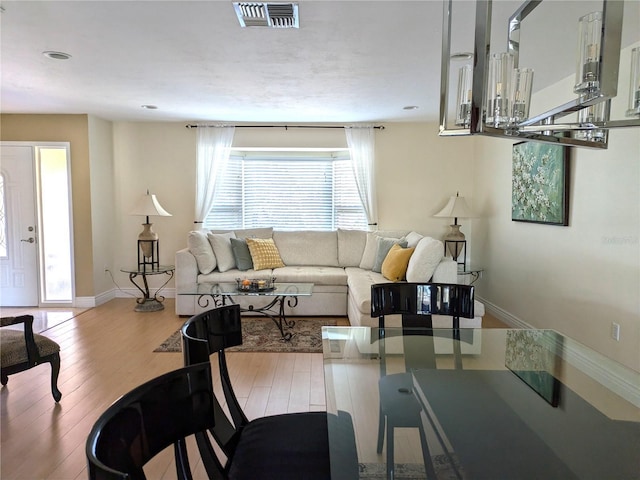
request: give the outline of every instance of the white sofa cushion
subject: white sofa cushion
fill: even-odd
[[[358,310],[364,314],[370,315],[371,309],[371,285],[379,283],[388,283],[381,273],[377,273],[370,270],[362,269],[354,267],[347,267],[346,270],[348,279],[347,283],[349,290],[349,296],[354,304],[357,305]]]
[[[347,275],[344,269],[340,267],[312,266],[287,266],[273,269],[273,275],[276,279],[276,282],[293,283],[314,283],[314,285],[347,285]]]
[[[206,233],[202,231],[192,231],[188,233],[187,245],[189,250],[195,258],[197,263],[198,269],[200,273],[208,274],[216,268],[216,258]]]
[[[360,230],[337,229],[338,247],[338,260],[341,267],[351,266],[355,267],[359,266],[365,248],[367,236],[367,232]]]
[[[338,246],[337,233],[334,231],[298,231],[294,232],[278,231],[274,231],[273,236],[274,241],[280,253],[281,258],[285,265],[302,266],[331,266],[338,267]]]
[[[208,238],[216,258],[218,269],[221,273],[235,268],[236,264],[235,259],[230,241],[231,238],[235,238],[235,234],[231,232],[219,234],[209,233]]]
[[[443,257],[443,242],[429,237],[424,237],[417,244],[409,262],[406,274],[406,278],[408,282],[429,282]]]
[[[256,238],[260,238],[265,239],[272,238],[273,232],[273,227],[265,227],[263,228],[258,228],[244,229],[234,230],[235,235],[237,239]]]
[[[197,283],[236,283],[237,278],[258,279],[266,279],[272,277],[272,269],[253,270],[241,271],[236,269],[232,269],[224,272],[214,271],[209,274],[200,274],[197,278]]]

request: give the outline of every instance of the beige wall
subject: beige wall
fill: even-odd
[[[92,265],[93,251],[91,224],[91,204],[88,119],[88,115],[37,115],[1,114],[0,119],[1,126],[0,133],[0,141],[14,141],[37,142],[41,141],[70,142],[71,176],[73,201],[74,249],[76,296],[94,296],[94,281]]]
[[[113,144],[113,128],[112,123],[90,115],[88,122],[89,147],[90,155],[90,188],[92,216],[91,215],[92,231],[93,255],[91,268],[93,273],[94,291],[98,304],[110,298],[100,298],[113,289],[113,284],[109,275],[104,272],[106,266],[112,273],[115,267],[114,262],[115,248],[113,239],[117,237],[117,231],[115,219],[115,198]]]
[[[571,149],[570,215],[568,227],[511,222],[511,151],[513,142],[503,139],[478,138],[474,179],[475,207],[482,217],[474,221],[473,242],[476,260],[487,269],[478,286],[478,293],[507,318],[517,323],[524,322],[535,327],[555,329],[640,372],[640,151],[640,144],[637,128],[611,131],[608,150]],[[547,103],[549,107],[567,100],[573,81],[572,77],[540,93],[539,104]],[[618,103],[612,110],[618,119],[627,99],[627,91],[619,92]],[[610,335],[611,321],[620,324],[620,342],[613,340]],[[623,70],[620,78],[629,78]]]
[[[161,264],[173,264],[176,251],[186,246],[186,234],[193,226],[195,186],[195,158],[196,152],[195,131],[186,129],[184,123],[152,123],[116,122],[113,129],[114,137],[115,217],[117,234],[112,237],[115,250],[114,261],[114,275],[118,284],[123,287],[131,288],[126,274],[119,272],[120,267],[136,265],[137,259],[137,239],[146,218],[129,214],[134,205],[147,190],[156,195],[160,203],[173,216],[169,217],[150,217],[153,230],[158,234],[160,260]],[[149,281],[152,286],[159,286],[164,279],[160,277],[150,277]]]

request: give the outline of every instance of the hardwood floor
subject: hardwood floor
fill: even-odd
[[[167,299],[165,311],[150,313],[133,312],[134,302],[130,299],[115,299],[101,306],[83,311],[74,311],[72,318],[48,327],[44,333],[61,345],[61,367],[59,386],[63,396],[57,405],[50,394],[50,366],[43,365],[9,377],[9,383],[0,389],[0,476],[3,480],[16,479],[87,479],[85,442],[90,429],[100,414],[118,397],[145,381],[182,365],[182,353],[153,353],[156,347],[183,324],[186,319],[175,316],[173,299]],[[236,393],[249,418],[278,413],[325,409],[322,354],[245,353],[228,353],[227,358]],[[149,478],[172,478],[174,474],[169,467],[171,459],[169,453],[150,466]],[[501,322],[487,315],[484,322],[486,327],[506,327]],[[15,314],[11,309],[2,309],[2,315]],[[197,474],[203,476],[202,466],[197,466]],[[348,325],[347,319],[341,319],[338,324]],[[56,308],[47,311],[56,314]]]

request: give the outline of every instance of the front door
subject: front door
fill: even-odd
[[[39,306],[38,286],[38,243],[35,198],[33,146],[7,146],[3,145],[0,151],[0,298],[0,306]]]

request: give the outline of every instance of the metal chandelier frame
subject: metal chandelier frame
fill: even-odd
[[[511,126],[501,129],[484,123],[490,49],[492,0],[476,0],[476,9],[473,60],[473,78],[471,98],[470,128],[448,128],[448,91],[450,76],[451,38],[452,0],[444,0],[441,84],[440,101],[440,136],[482,135],[520,140],[530,140],[557,144],[602,149],[606,149],[608,145],[608,131],[613,128],[640,127],[640,118],[625,120],[609,120],[610,102],[617,94],[624,2],[603,0],[603,21],[600,62],[600,89],[596,92],[589,93]],[[510,16],[507,39],[507,52],[514,55],[514,67],[518,68],[521,23],[544,0],[527,0]],[[592,122],[586,125],[578,123],[557,123],[557,119],[605,101],[605,120]],[[592,141],[574,138],[569,134],[577,130],[604,130],[604,141]]]

